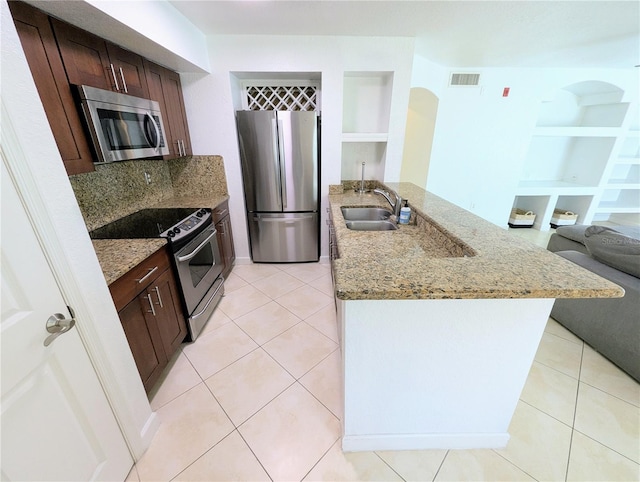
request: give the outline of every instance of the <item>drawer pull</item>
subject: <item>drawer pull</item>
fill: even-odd
[[[136,281],[140,284],[142,283],[151,276],[151,274],[155,272],[158,268],[158,266],[154,266],[156,267],[150,269],[146,275],[140,279],[136,279]]]

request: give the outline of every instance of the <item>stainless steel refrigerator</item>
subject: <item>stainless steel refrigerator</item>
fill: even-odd
[[[318,192],[319,178],[319,140],[318,117],[316,112],[306,111],[237,111],[237,124],[251,254],[253,262],[300,262],[319,261],[319,196]]]

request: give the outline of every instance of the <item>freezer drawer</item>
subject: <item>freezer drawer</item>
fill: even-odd
[[[248,213],[248,218],[252,260],[256,262],[298,262],[319,261],[318,213],[312,213],[284,213],[280,214]]]

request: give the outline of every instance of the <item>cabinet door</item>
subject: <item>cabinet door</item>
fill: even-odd
[[[94,167],[92,154],[83,127],[82,121],[73,99],[62,61],[49,20],[46,14],[22,2],[8,2],[22,46],[55,139],[68,174],[70,175],[93,171]]]
[[[221,233],[221,240],[219,240],[219,244],[221,247],[224,267],[222,276],[227,277],[232,268],[235,258],[235,253],[231,225],[229,216],[227,216],[219,223],[220,227],[216,225]]]
[[[165,159],[174,158],[192,154],[181,86],[178,74],[156,64],[145,60],[144,65],[149,91],[149,98],[159,102],[163,116],[166,138],[170,153]]]
[[[155,319],[166,357],[169,358],[173,355],[185,338],[187,334],[187,329],[175,280],[171,270],[166,270],[163,274],[158,277],[147,290],[147,294],[150,296],[155,308]]]
[[[70,84],[87,85],[108,90],[115,90],[115,77],[111,71],[106,44],[104,40],[78,28],[51,17],[51,20],[68,79]]]
[[[131,95],[145,98],[149,98],[149,93],[143,65],[143,58],[132,52],[110,43],[106,43],[109,59],[114,68],[114,70],[118,83],[119,91]]]
[[[151,389],[161,374],[168,361],[167,357],[163,349],[161,339],[156,323],[149,323],[150,306],[146,292],[137,297],[118,313],[133,356],[144,386],[147,392]]]
[[[182,155],[191,155],[192,151],[190,141],[183,96],[179,75],[177,73],[167,70],[163,82],[163,90],[167,107],[172,124],[172,131],[175,139],[182,143]]]
[[[170,153],[162,158],[169,159],[179,157],[178,145],[174,140],[173,132],[172,131],[173,127],[170,121],[163,92],[163,68],[145,60],[144,65],[145,74],[147,82],[149,94],[149,98],[159,103],[165,129],[165,136]]]

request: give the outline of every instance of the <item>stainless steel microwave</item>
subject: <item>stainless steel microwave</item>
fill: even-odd
[[[82,85],[77,87],[82,108],[99,162],[108,162],[155,157],[169,154],[162,118],[158,102],[151,100]]]

